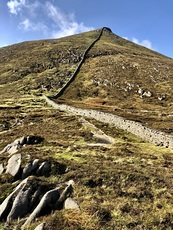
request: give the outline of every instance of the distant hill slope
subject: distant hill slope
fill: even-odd
[[[109,30],[104,30],[103,34],[99,41],[94,45],[87,55],[85,61],[75,79],[66,90],[59,100],[85,107],[97,108],[119,114],[125,117],[143,122],[146,125],[172,133],[173,99],[172,89],[173,83],[173,60],[165,56],[141,46],[137,45],[114,34]],[[82,58],[84,52],[87,48],[97,37],[100,31],[100,29],[59,39],[25,42],[6,47],[0,49],[0,88],[2,97],[19,97],[19,95],[23,95],[44,93],[48,95],[52,95],[59,91],[63,85],[67,82],[75,70]]]

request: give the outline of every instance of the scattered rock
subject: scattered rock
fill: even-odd
[[[152,93],[149,91],[146,92],[145,93],[144,91],[143,96],[150,97],[152,96]]]
[[[158,98],[158,100],[162,101],[163,100],[167,97],[164,95],[159,95]]]
[[[143,89],[139,88],[138,91],[139,94],[143,95],[144,91]]]
[[[8,173],[15,177],[18,173],[20,169],[21,165],[21,154],[16,154],[12,156],[8,161],[8,163],[6,173]]]
[[[66,199],[64,203],[64,208],[67,209],[74,209],[78,211],[80,211],[80,208],[77,202],[73,199],[69,197],[69,198]]]

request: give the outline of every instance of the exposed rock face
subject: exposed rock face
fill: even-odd
[[[71,181],[66,185],[65,189],[63,183],[60,187],[56,187],[50,190],[49,185],[42,185],[42,180],[35,181],[34,177],[30,177],[32,178],[27,178],[20,183],[14,190],[3,202],[0,206],[0,220],[6,220],[9,224],[14,220],[24,217],[29,214],[29,216],[26,221],[22,227],[22,229],[26,229],[25,227],[35,220],[35,218],[43,215],[48,214],[52,211],[56,209],[60,210],[64,207],[64,203],[66,200],[66,208],[70,208],[74,209],[79,210],[79,207],[76,202],[72,199],[68,201],[67,198],[71,196],[73,190]],[[40,225],[40,229],[44,229],[44,225]],[[64,188],[64,190],[61,189]]]
[[[18,173],[20,169],[21,165],[21,154],[16,154],[12,156],[8,161],[8,163],[6,173],[8,173],[15,177]]]

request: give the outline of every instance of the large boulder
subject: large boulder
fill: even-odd
[[[23,170],[22,177],[24,179],[30,175],[36,174],[35,173],[39,167],[39,164],[40,160],[39,159],[35,159],[34,161],[29,163],[25,166]]]
[[[49,162],[46,161],[41,164],[36,172],[36,175],[39,176],[47,176],[45,177],[49,176],[50,170],[51,172],[51,167],[49,163]]]
[[[8,173],[15,177],[18,173],[20,169],[21,165],[21,154],[14,154],[8,161],[7,170],[6,168],[6,173]]]
[[[26,189],[26,191],[23,187],[19,192],[17,196],[15,198],[13,202],[13,204],[10,212],[8,216],[7,217],[7,222],[11,222],[13,220],[24,217],[27,213],[29,209],[30,205],[29,204],[29,197],[31,193],[31,188]]]
[[[59,191],[59,187],[56,188],[47,192],[42,198],[37,206],[34,210],[30,215],[22,227],[22,229],[26,229],[24,228],[33,221],[36,217],[40,216],[41,213],[46,212],[47,212],[49,208],[50,210],[50,207],[55,205],[56,201],[59,199],[60,195]]]
[[[15,188],[15,190],[10,194],[9,195],[9,196],[4,200],[0,206],[0,220],[2,220],[6,219],[11,209],[14,197],[19,193],[21,189],[22,189],[26,186],[28,178],[24,180]]]

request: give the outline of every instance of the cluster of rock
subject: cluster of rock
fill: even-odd
[[[0,174],[4,173],[4,172],[9,174],[15,178],[13,179],[24,179],[31,175],[39,176],[43,176],[48,177],[51,170],[51,166],[49,162],[47,161],[43,161],[43,163],[40,159],[36,159],[28,163],[26,166],[22,168],[22,155],[20,154],[13,154],[9,159],[7,164],[6,169],[2,163],[0,165]]]
[[[26,229],[24,228],[36,219],[37,217],[49,214],[54,210],[61,210],[62,208],[69,209],[74,209],[79,211],[80,209],[76,201],[71,198],[73,190],[73,181],[69,181],[66,185],[65,183],[50,189],[49,186],[42,185],[40,181],[33,179],[35,178],[28,177],[20,182],[20,184],[15,188],[11,194],[7,196],[7,197],[0,206],[0,220],[2,221],[6,220],[8,223],[21,218],[28,217],[23,221],[21,229]]]
[[[9,154],[13,154],[17,152],[19,148],[23,147],[21,146],[30,145],[37,144],[43,141],[43,138],[39,136],[26,136],[21,137],[17,139],[13,142],[7,145],[0,153],[1,154],[5,152],[8,152]]]
[[[7,151],[10,155],[8,162],[1,163],[0,166],[0,175],[3,173],[7,173],[14,177],[14,179],[23,179],[31,175],[42,176],[49,176],[49,174],[51,170],[51,166],[49,162],[47,161],[41,161],[40,159],[36,159],[32,161],[31,161],[26,165],[22,168],[22,159],[24,162],[27,158],[23,155],[19,153],[15,154],[18,150],[20,148],[25,145],[35,144],[40,143],[43,139],[43,138],[36,136],[29,136],[25,137],[22,137],[17,139],[13,142],[12,143],[7,145],[1,152],[1,154]]]
[[[26,160],[25,156],[19,153],[11,154],[17,151],[21,146],[28,144],[35,144],[40,142],[44,138],[38,137],[29,136],[25,137],[19,138],[10,144],[5,147],[1,153],[6,151],[10,153],[10,156],[8,162],[0,165],[0,174],[4,173],[9,174],[13,177],[13,181],[19,180],[14,183],[19,183],[16,187],[6,198],[0,205],[0,221],[5,221],[8,223],[21,218],[26,217],[26,219],[21,221],[22,225],[21,229],[25,229],[25,227],[33,221],[37,217],[49,214],[54,210],[61,210],[62,208],[69,209],[74,209],[78,211],[80,210],[78,205],[76,201],[71,198],[73,190],[73,181],[69,181],[68,183],[58,184],[60,185],[55,184],[53,185],[44,181],[44,178],[49,176],[51,172],[51,164],[47,161],[43,161],[39,159],[35,159],[29,162],[23,166],[22,165]],[[64,165],[57,163],[59,170],[60,175],[65,169]],[[35,229],[44,229],[45,223],[43,223]],[[21,181],[19,184],[20,179]]]

